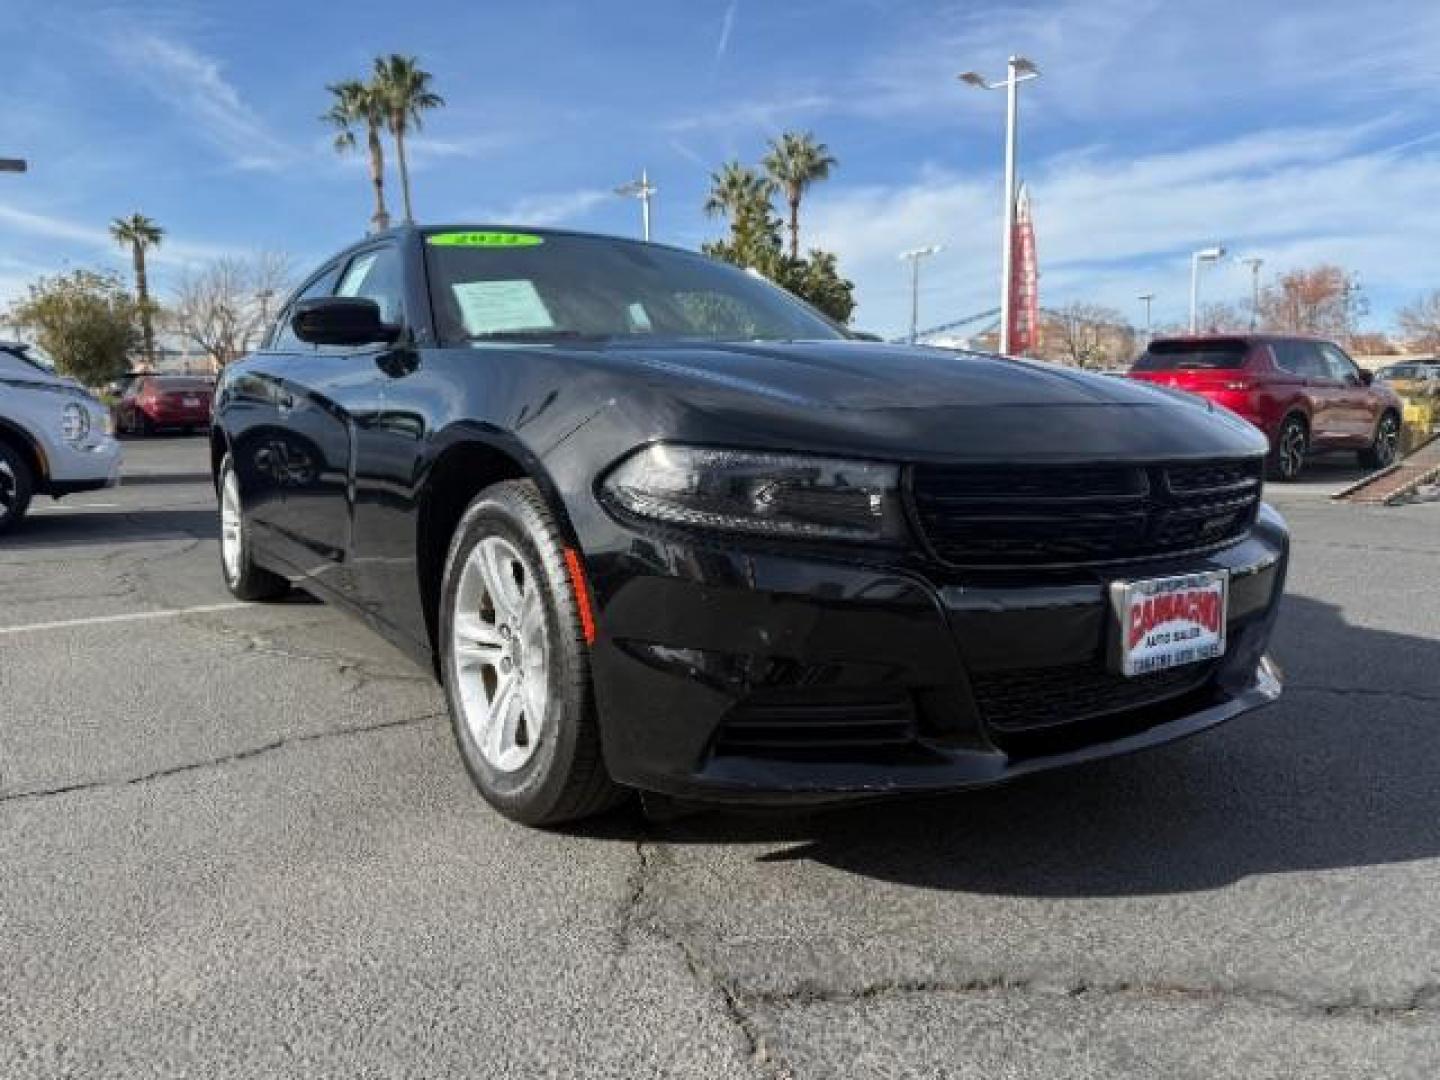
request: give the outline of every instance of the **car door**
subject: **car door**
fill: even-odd
[[[1346,433],[1344,418],[1346,389],[1343,381],[1333,375],[1316,342],[1305,340],[1293,340],[1285,343],[1286,351],[1292,358],[1286,369],[1301,375],[1305,381],[1305,392],[1311,403],[1310,436],[1311,445],[1319,448],[1345,441]]]
[[[294,394],[286,389],[287,379],[293,378],[293,368],[315,349],[295,336],[289,318],[299,300],[330,294],[340,267],[331,263],[315,274],[285,305],[263,343],[240,370],[226,376],[217,406],[222,413],[247,515],[255,527],[259,541],[273,553],[288,562],[298,563],[284,514],[290,490],[304,476],[306,457],[303,447],[292,438],[279,406]]]
[[[277,408],[296,452],[306,459],[305,472],[287,490],[284,518],[286,528],[304,572],[351,600],[357,595],[353,568],[350,564],[353,531],[355,458],[358,430],[369,424],[379,407],[379,375],[374,358],[387,346],[371,345],[355,347],[321,345],[291,362]],[[375,299],[386,322],[404,322],[397,282],[400,270],[398,248],[389,241],[352,252],[341,269],[331,295]]]
[[[1340,429],[1340,437],[1357,446],[1369,445],[1379,420],[1379,396],[1371,391],[1353,360],[1341,349],[1332,343],[1325,342],[1317,345],[1324,360],[1329,377],[1339,383],[1339,415],[1336,426]]]

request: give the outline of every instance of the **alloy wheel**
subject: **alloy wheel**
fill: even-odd
[[[463,567],[458,585],[452,627],[452,647],[463,721],[485,761],[500,773],[520,770],[533,756],[544,733],[549,702],[549,646],[544,597],[535,570],[515,546],[499,536],[487,536],[476,545]]]
[[[1379,467],[1388,467],[1394,460],[1397,453],[1399,441],[1399,427],[1394,416],[1387,414],[1381,421],[1374,447],[1374,457]]]
[[[223,567],[227,578],[232,584],[240,578],[243,549],[243,525],[238,480],[233,468],[226,471],[222,484],[221,507],[221,550]]]
[[[9,463],[0,459],[0,522],[11,516],[19,497],[19,487],[17,479]]]
[[[1303,426],[1293,421],[1286,424],[1281,433],[1278,450],[1278,462],[1281,475],[1288,480],[1297,477],[1302,468],[1305,450],[1305,432]]]

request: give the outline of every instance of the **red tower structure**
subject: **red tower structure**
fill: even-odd
[[[1010,335],[1012,353],[1016,355],[1027,354],[1038,346],[1039,324],[1038,271],[1033,223],[1027,186],[1021,183],[1016,198],[1017,202],[1012,235],[1011,286],[1012,305]]]

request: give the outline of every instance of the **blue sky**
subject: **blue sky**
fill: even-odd
[[[188,262],[255,249],[285,250],[303,267],[362,234],[370,208],[362,159],[337,157],[317,117],[327,107],[325,83],[365,72],[377,52],[416,53],[448,102],[413,145],[417,214],[424,220],[487,219],[636,233],[639,207],[609,193],[645,165],[658,185],[656,238],[693,248],[723,227],[700,214],[709,172],[728,157],[759,158],[767,138],[785,128],[813,129],[841,161],[833,179],[815,190],[802,217],[803,239],[835,250],[858,287],[857,325],[892,335],[908,323],[908,289],[898,252],[925,243],[946,245],[925,269],[922,323],[940,322],[994,306],[1003,98],[959,85],[954,73],[971,67],[999,75],[1008,51],[1031,55],[1045,74],[1022,91],[1022,173],[1032,186],[1044,304],[1099,301],[1139,320],[1138,292],[1155,291],[1157,324],[1184,318],[1190,250],[1216,242],[1266,260],[1264,275],[1326,259],[1358,272],[1380,327],[1399,306],[1440,281],[1440,5],[1419,0],[1312,2],[1084,0],[1047,4],[924,3],[899,0],[657,0],[283,3],[223,3],[0,0],[0,32],[9,46],[0,91],[0,155],[30,158],[29,175],[0,175],[0,304],[36,275],[78,265],[129,266],[104,235],[108,219],[140,209],[169,230],[153,267],[160,292]],[[1205,298],[1236,301],[1248,294],[1248,270],[1229,262],[1206,274]]]

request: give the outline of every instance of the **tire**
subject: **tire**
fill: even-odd
[[[24,517],[29,508],[34,488],[33,470],[24,457],[7,442],[0,441],[0,535],[18,524]]]
[[[146,437],[153,437],[156,433],[156,426],[149,416],[141,412],[137,412],[137,420],[135,432]]]
[[[222,576],[230,592],[238,599],[246,601],[262,601],[276,599],[287,594],[291,587],[286,579],[255,564],[251,555],[249,532],[245,519],[237,475],[230,455],[226,454],[221,464],[219,476],[221,532],[220,550]]]
[[[1308,428],[1302,416],[1293,414],[1286,417],[1281,426],[1271,455],[1270,470],[1272,478],[1282,482],[1295,482],[1300,478],[1308,448]]]
[[[442,678],[456,740],[462,759],[482,796],[504,816],[525,825],[546,826],[598,814],[621,801],[626,792],[612,782],[604,764],[591,683],[588,648],[560,532],[538,489],[530,481],[508,481],[486,488],[470,504],[455,531],[447,557],[441,593],[440,637]]]
[[[1372,470],[1383,469],[1394,463],[1398,454],[1401,426],[1399,417],[1392,411],[1387,411],[1382,416],[1377,426],[1374,440],[1369,448],[1359,451],[1358,456],[1360,465],[1364,468]]]

